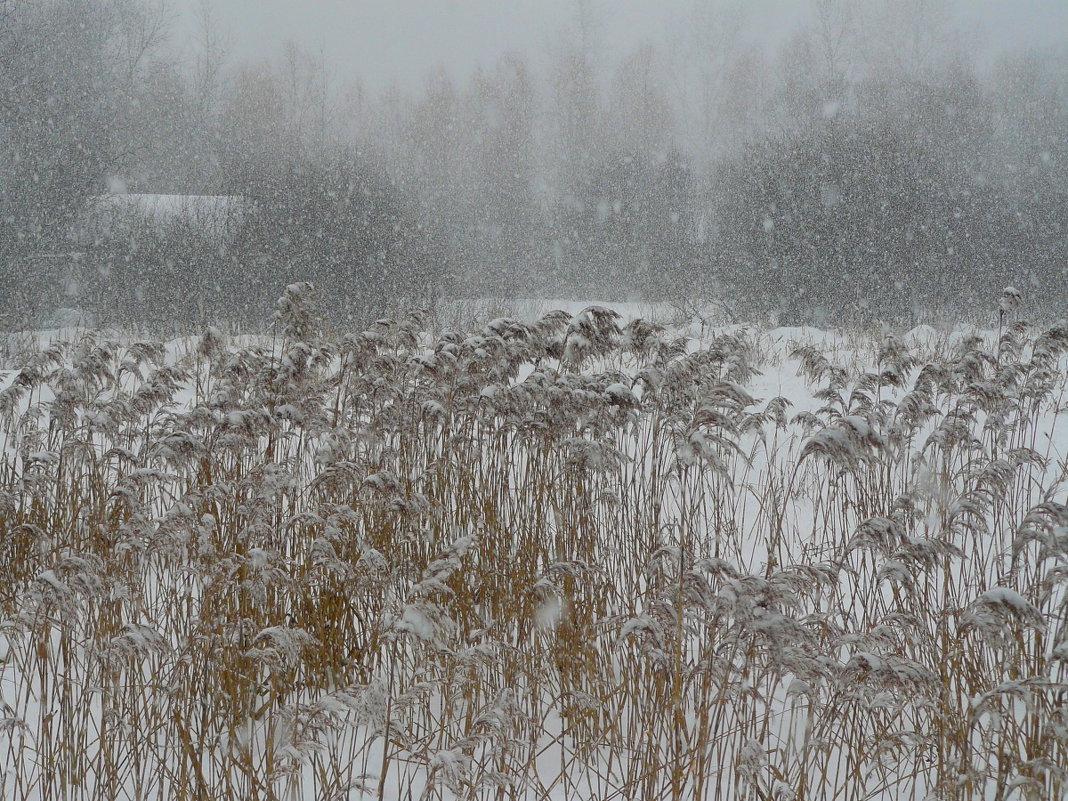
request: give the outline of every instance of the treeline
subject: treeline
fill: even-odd
[[[295,46],[258,63],[233,64],[207,19],[193,58],[169,45],[166,17],[136,0],[0,0],[0,313],[21,324],[58,305],[81,306],[109,319],[258,319],[287,282],[310,279],[322,288],[323,306],[336,318],[367,319],[397,304],[424,304],[444,295],[532,295],[661,299],[719,298],[741,319],[772,316],[786,322],[958,315],[995,298],[1008,283],[1055,310],[1064,302],[1068,245],[1068,59],[1064,52],[1019,53],[978,65],[962,45],[961,25],[942,0],[813,0],[805,26],[772,46],[745,16],[745,4],[694,3],[665,36],[609,58],[602,6],[582,1],[544,60],[509,55],[463,79],[436,71],[416,90],[369,91]],[[209,236],[182,217],[148,220],[117,235],[84,223],[91,200],[110,191],[239,197],[224,238]]]
[[[718,230],[712,241],[719,280],[752,312],[772,310],[785,322],[831,323],[844,319],[918,320],[990,311],[1002,287],[1017,286],[1044,314],[1063,317],[1068,293],[1068,142],[1063,132],[1068,121],[1068,60],[1032,56],[1006,62],[984,83],[958,63],[939,73],[890,81],[877,76],[849,87],[841,108],[825,116],[813,115],[794,129],[752,141],[716,169],[720,189],[712,207]]]

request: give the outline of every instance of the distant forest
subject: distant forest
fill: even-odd
[[[320,287],[324,309],[340,322],[366,321],[398,305],[427,305],[445,297],[560,297],[687,302],[715,299],[733,319],[803,323],[957,318],[992,306],[1007,284],[1050,315],[1063,317],[1068,283],[1068,49],[1009,53],[979,64],[967,46],[963,23],[944,0],[813,0],[808,22],[774,47],[759,42],[743,9],[697,2],[676,27],[616,58],[604,57],[598,16],[612,13],[610,3],[577,2],[572,22],[537,63],[511,54],[468,75],[429,74],[418,88],[371,91],[295,45],[256,63],[238,63],[227,54],[224,35],[205,18],[193,50],[173,43],[170,18],[150,3],[133,0],[0,0],[0,328],[34,324],[59,306],[85,309],[106,323],[166,319],[182,323],[260,320],[286,283],[308,279]],[[222,238],[180,215],[111,231],[84,223],[97,199],[110,193],[238,197]]]

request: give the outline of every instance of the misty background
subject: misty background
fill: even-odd
[[[947,0],[759,0],[755,2],[640,2],[633,0],[318,2],[75,0],[0,0],[0,327],[40,324],[61,308],[77,309],[100,322],[256,323],[288,282],[313,280],[327,312],[342,324],[371,319],[399,306],[430,305],[449,298],[532,297],[660,301],[691,309],[714,308],[723,319],[784,324],[954,320],[988,312],[1006,285],[1015,285],[1040,312],[1062,317],[1068,278],[1068,8],[1062,1],[952,3]]]

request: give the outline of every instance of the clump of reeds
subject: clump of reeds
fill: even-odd
[[[599,307],[525,322],[501,316],[474,330],[428,331],[424,313],[379,321],[365,330],[331,337],[315,315],[313,287],[295,283],[280,299],[272,335],[231,341],[215,327],[184,343],[115,341],[93,334],[26,353],[0,404],[0,771],[0,797],[16,799],[551,798],[1058,798],[1067,793],[1068,515],[1063,423],[1067,328],[1037,330],[1015,318],[1019,305],[1010,292],[991,336],[958,336],[938,356],[886,335],[845,359],[808,341],[780,350],[759,334],[731,329],[697,342]],[[763,397],[757,387],[766,364],[783,364],[809,382],[806,398]]]

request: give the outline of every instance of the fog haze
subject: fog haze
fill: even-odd
[[[574,23],[580,4],[572,0],[334,0],[177,0],[175,7],[183,40],[197,37],[198,19],[206,7],[235,59],[261,59],[291,42],[323,55],[342,80],[358,79],[371,89],[380,89],[394,81],[409,87],[417,85],[428,71],[443,68],[461,76],[512,51],[537,61],[545,57],[565,27]],[[679,21],[700,5],[728,15],[741,9],[747,20],[745,39],[771,46],[812,17],[812,3],[807,0],[750,0],[746,2],[715,0],[695,3],[690,0],[615,0],[592,7],[599,40],[607,58],[616,58],[643,41],[660,39],[686,24]],[[980,54],[988,58],[1011,49],[1057,45],[1068,35],[1068,4],[1060,0],[972,0],[955,4],[955,11]]]
[[[306,280],[321,288],[324,307],[340,320],[371,319],[394,308],[454,298],[563,298],[713,304],[724,319],[792,323],[958,318],[987,308],[1005,287],[1019,288],[1058,315],[1068,283],[1068,5],[1061,0],[762,0],[723,2],[592,0],[282,2],[266,0],[0,0],[0,297],[28,320],[49,307],[78,305],[116,317],[175,316],[196,324],[217,317],[256,322],[289,283]],[[133,219],[100,221],[101,209],[125,209]]]

